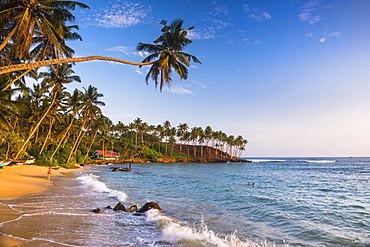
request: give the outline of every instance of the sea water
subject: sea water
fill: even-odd
[[[112,172],[112,167],[128,168],[128,164],[105,166],[90,166],[74,174],[72,178],[55,179],[46,193],[25,196],[20,198],[0,201],[19,211],[21,216],[16,220],[0,224],[0,233],[26,241],[25,246],[39,246],[40,242],[47,246],[221,246],[370,246],[370,158],[274,158],[266,159],[250,158],[251,163],[223,163],[219,164],[173,163],[133,164],[133,172]],[[135,204],[140,206],[149,201],[157,202],[163,210],[151,210],[141,217],[131,213],[117,212],[104,208],[109,205],[113,207],[120,201],[127,207]],[[91,211],[96,208],[101,208],[104,212],[97,214]]]

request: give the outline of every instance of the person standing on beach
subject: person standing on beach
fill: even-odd
[[[48,178],[48,182],[50,180],[51,176],[51,167],[49,167],[47,172]]]

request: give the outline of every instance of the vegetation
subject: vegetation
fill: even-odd
[[[82,39],[75,31],[79,26],[68,24],[75,19],[72,12],[76,7],[89,8],[86,4],[74,1],[44,0],[0,0],[0,159],[15,160],[34,158],[39,165],[61,165],[83,163],[89,160],[91,153],[97,149],[112,150],[121,153],[124,159],[142,159],[157,160],[164,157],[182,158],[187,157],[200,158],[210,156],[208,146],[216,148],[221,157],[227,152],[232,156],[239,156],[247,142],[241,137],[228,136],[220,131],[214,131],[209,127],[203,129],[199,127],[189,128],[186,123],[173,128],[168,120],[159,126],[152,126],[138,118],[126,125],[120,122],[115,124],[103,114],[100,107],[105,104],[102,100],[103,95],[99,93],[97,88],[91,85],[82,90],[76,89],[72,92],[67,91],[65,85],[74,82],[81,82],[81,78],[73,71],[73,63],[97,59],[113,61],[142,66],[151,65],[146,80],[152,79],[162,92],[163,85],[171,85],[173,70],[177,73],[181,79],[187,79],[190,62],[201,63],[195,56],[183,52],[184,48],[192,42],[187,36],[187,32],[193,28],[184,29],[182,20],[176,19],[168,26],[166,21],[161,21],[162,35],[151,44],[138,43],[137,51],[147,51],[150,55],[139,63],[98,56],[93,56],[78,58],[73,57],[74,51],[66,42]],[[25,76],[32,78],[36,82],[30,87],[26,86]],[[48,66],[46,72],[39,72],[38,68]]]

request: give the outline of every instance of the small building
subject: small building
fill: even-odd
[[[96,150],[92,155],[91,157],[94,159],[103,160],[111,160],[120,159],[122,158],[120,154],[115,152],[112,150],[104,150],[106,151],[100,150]]]

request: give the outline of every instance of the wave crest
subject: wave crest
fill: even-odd
[[[99,176],[94,175],[90,174],[86,174],[81,176],[76,178],[76,179],[81,181],[83,188],[94,191],[95,192],[106,193],[111,197],[115,197],[121,202],[126,202],[128,198],[127,194],[121,191],[114,190],[107,187],[105,183],[98,180]]]

